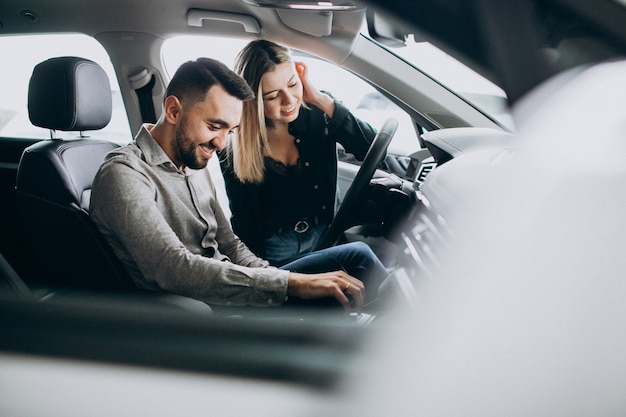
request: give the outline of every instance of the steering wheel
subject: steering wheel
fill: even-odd
[[[321,237],[317,244],[315,249],[322,249],[335,245],[339,240],[343,232],[350,226],[350,221],[358,209],[358,204],[365,196],[370,181],[375,173],[378,166],[384,159],[389,145],[398,127],[398,121],[394,118],[389,118],[385,122],[374,138],[359,169],[340,206],[329,227]]]

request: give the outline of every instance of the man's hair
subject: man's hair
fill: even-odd
[[[166,90],[163,100],[170,96],[174,96],[184,103],[194,103],[204,100],[209,89],[217,84],[221,85],[227,93],[243,101],[254,99],[254,93],[244,79],[231,70],[224,64],[214,59],[208,58],[199,58],[194,61],[188,61],[182,64],[177,70],[171,80]]]

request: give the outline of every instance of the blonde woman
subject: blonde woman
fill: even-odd
[[[236,234],[258,255],[278,266],[310,252],[333,218],[336,198],[337,166],[336,143],[340,143],[359,160],[363,159],[376,133],[370,125],[357,119],[345,106],[330,95],[315,88],[308,79],[308,67],[303,63],[294,61],[288,48],[266,40],[256,40],[249,43],[239,54],[235,63],[235,71],[247,81],[256,95],[256,100],[245,102],[238,134],[231,137],[226,154],[221,159],[232,214],[231,223]],[[369,247],[361,243],[360,249],[370,251]]]

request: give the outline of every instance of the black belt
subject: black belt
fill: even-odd
[[[276,232],[276,234],[281,234],[290,231],[294,231],[301,234],[306,232],[319,224],[318,218],[316,216],[312,216],[299,220],[292,225],[284,226],[279,228]]]

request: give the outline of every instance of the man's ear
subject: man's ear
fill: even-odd
[[[180,116],[182,109],[182,105],[179,99],[175,96],[169,96],[165,99],[164,106],[164,113],[166,121],[171,124],[175,124]]]

